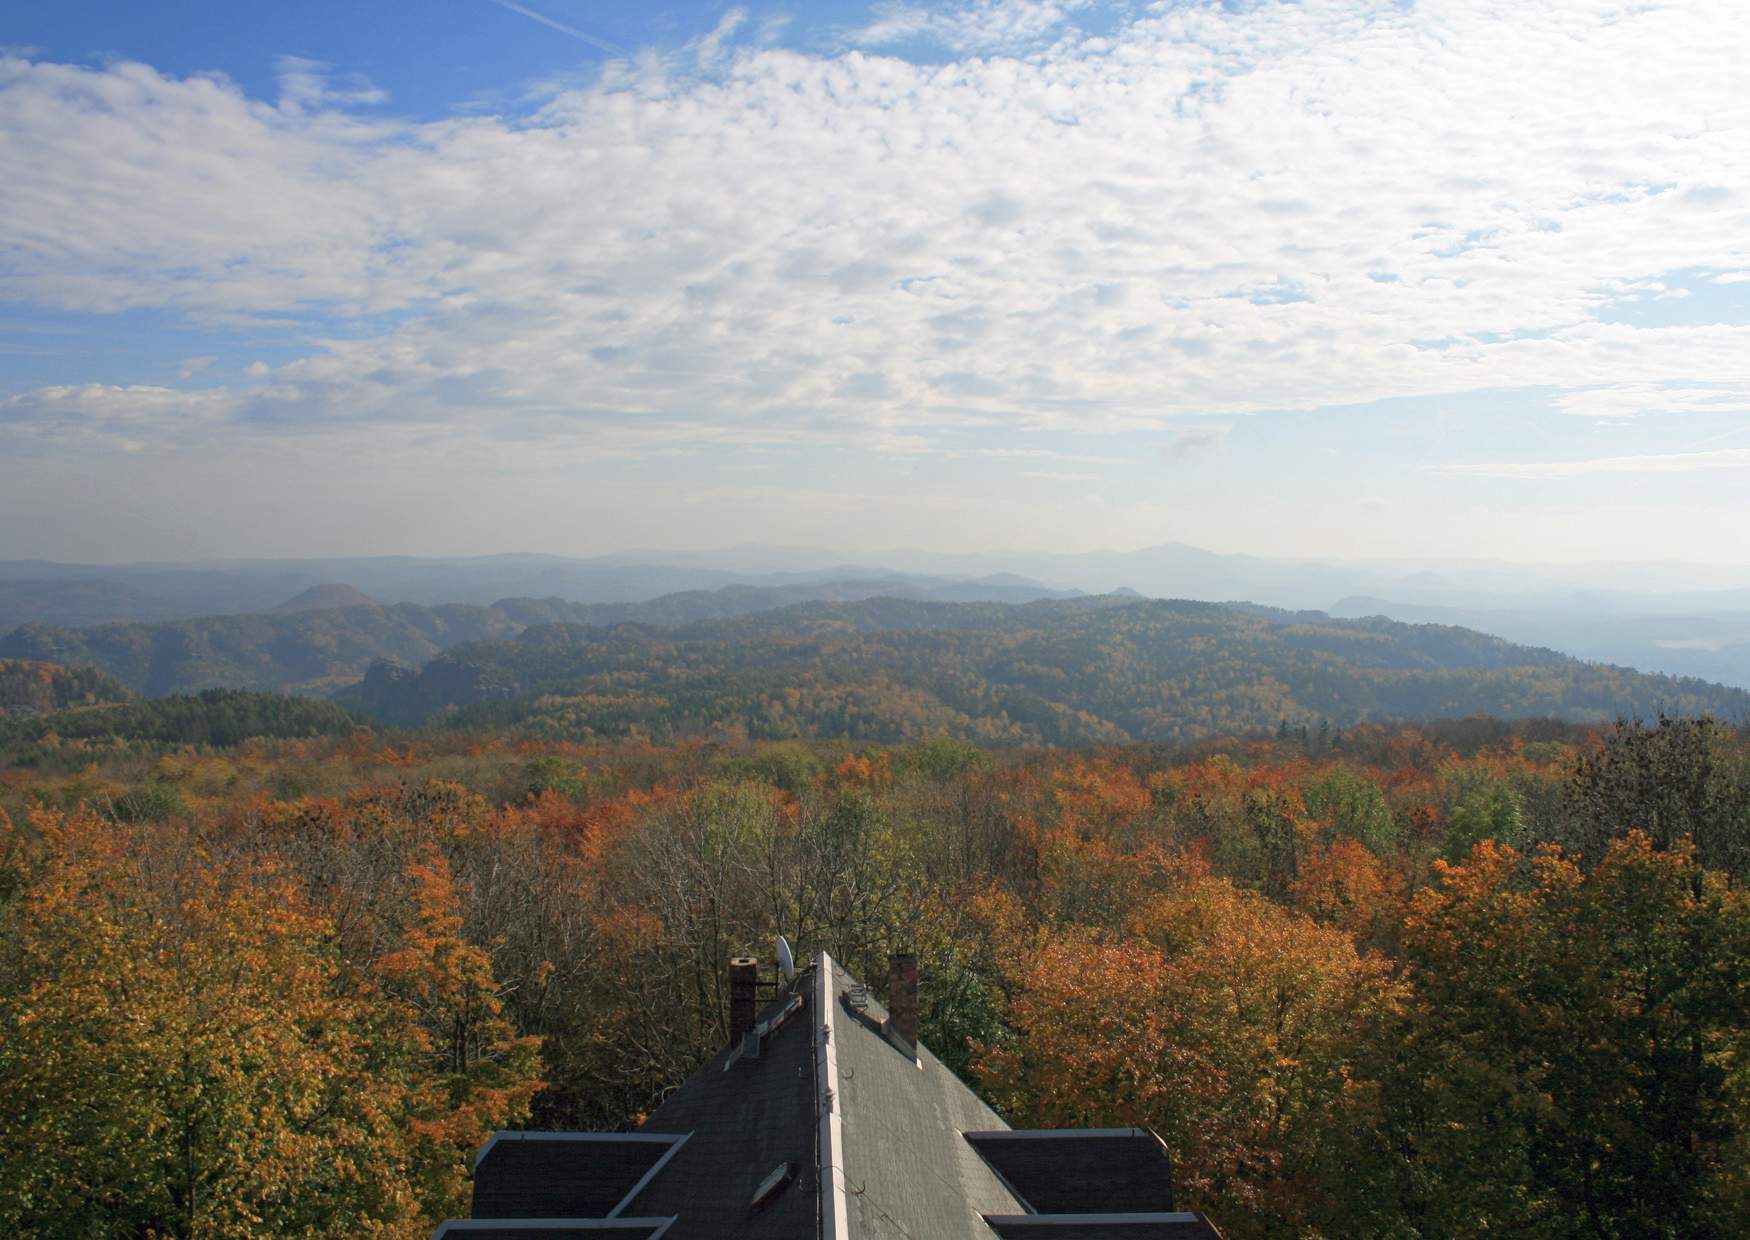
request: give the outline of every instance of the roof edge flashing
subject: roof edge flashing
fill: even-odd
[[[650,1133],[639,1131],[621,1133],[607,1132],[520,1130],[503,1130],[496,1132],[479,1147],[473,1160],[476,1173],[486,1156],[500,1143],[521,1140],[552,1141],[591,1141],[598,1142],[675,1143],[684,1142],[690,1134]]]
[[[1048,1227],[1052,1226],[1117,1224],[1128,1223],[1185,1223],[1197,1221],[1200,1217],[1197,1213],[1189,1211],[1157,1211],[1151,1212],[1068,1213],[1006,1215],[986,1213],[980,1215],[990,1225]]]
[[[453,1219],[442,1221],[432,1234],[431,1240],[444,1240],[452,1236],[465,1236],[472,1232],[489,1231],[534,1231],[563,1229],[574,1231],[620,1231],[640,1227],[647,1229],[647,1240],[662,1240],[679,1216],[652,1216],[613,1218],[552,1218],[463,1220]]]
[[[1018,1129],[967,1131],[962,1135],[972,1142],[982,1139],[996,1140],[1069,1138],[1129,1138],[1150,1137],[1164,1145],[1159,1136],[1150,1129],[1139,1127],[1093,1128]]]

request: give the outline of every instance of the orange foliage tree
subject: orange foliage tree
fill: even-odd
[[[978,1064],[982,1083],[1016,1121],[1051,1126],[1149,1124],[1174,1152],[1176,1181],[1192,1201],[1217,1207],[1233,1235],[1270,1234],[1312,1224],[1336,1208],[1342,1145],[1331,1136],[1353,1130],[1375,1099],[1368,1069],[1374,1032],[1403,998],[1383,959],[1359,953],[1347,934],[1309,921],[1223,879],[1199,877],[1150,903],[1133,921],[1134,937],[1108,941],[1073,933],[1061,935],[1011,962],[1010,1041],[987,1047]]]
[[[1325,845],[1312,845],[1300,861],[1291,893],[1293,905],[1322,923],[1338,926],[1362,941],[1379,941],[1393,934],[1401,916],[1404,897],[1403,877],[1373,854],[1356,838],[1340,837]]]

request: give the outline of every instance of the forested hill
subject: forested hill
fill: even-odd
[[[303,604],[270,613],[214,616],[158,623],[114,622],[79,629],[28,623],[0,638],[0,656],[101,669],[140,693],[153,697],[214,687],[327,693],[358,680],[374,659],[420,664],[458,643],[514,636],[530,626],[559,623],[596,626],[634,622],[657,625],[681,625],[779,608],[808,599],[867,599],[874,595],[954,592],[958,596],[1024,600],[1041,592],[1036,587],[1003,583],[927,581],[900,579],[795,584],[787,586],[729,586],[718,590],[681,592],[642,602],[582,604],[556,599],[506,599],[487,607],[468,605],[371,604],[311,609]]]
[[[69,668],[46,662],[0,658],[0,717],[11,715],[33,715],[125,701],[132,696],[126,687],[110,676],[89,667]]]
[[[1259,607],[1105,597],[1021,605],[923,603],[886,599],[844,604],[808,604],[740,618],[666,630],[637,625],[532,627],[514,640],[467,643],[416,669],[379,664],[342,701],[387,723],[513,726],[536,736],[752,737],[829,736],[886,741],[939,733],[988,742],[1065,744],[1186,739],[1275,728],[1281,720],[1337,723],[1492,714],[1589,720],[1705,711],[1733,721],[1750,715],[1750,695],[1741,690],[1592,664],[1453,627],[1409,625],[1377,619],[1349,621]]]
[[[359,725],[345,711],[331,701],[269,693],[214,689],[199,693],[28,716],[0,716],[0,765],[29,765],[32,748],[64,741],[95,740],[223,747],[257,737],[294,738],[346,735]]]
[[[117,622],[79,629],[27,624],[0,638],[0,655],[101,669],[140,693],[153,697],[217,688],[327,692],[355,680],[374,658],[422,661],[464,641],[513,636],[524,628],[502,605],[489,608],[461,605],[431,607],[403,604],[249,615],[219,616],[159,623]],[[542,612],[533,623],[556,618]]]

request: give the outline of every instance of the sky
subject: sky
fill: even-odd
[[[82,560],[703,548],[746,542],[958,551],[1128,549],[1175,540],[1220,551],[1318,558],[1750,561],[1750,7],[1737,0],[1235,0],[626,5],[587,0],[305,0],[298,4],[68,2],[6,8],[0,20],[0,556]]]

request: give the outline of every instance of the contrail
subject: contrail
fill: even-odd
[[[1691,450],[1713,444],[1742,434],[1750,430],[1750,423],[1729,431],[1701,440],[1689,446],[1687,450]]]
[[[612,55],[624,57],[629,54],[624,49],[612,43],[532,10],[512,0],[491,0],[500,7],[523,16],[576,39],[584,42]]]

